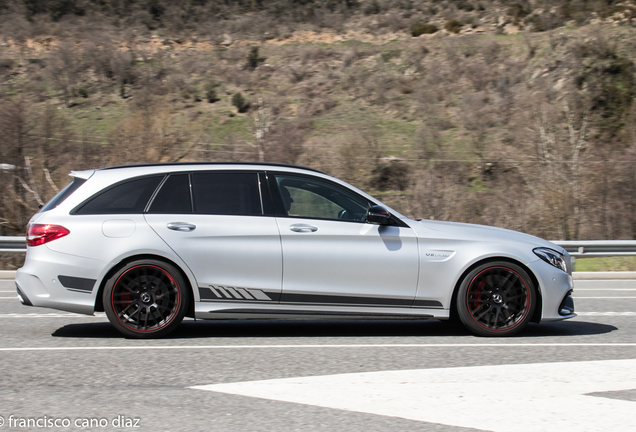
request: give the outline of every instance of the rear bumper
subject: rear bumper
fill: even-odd
[[[91,280],[97,281],[104,267],[104,262],[68,255],[53,251],[44,246],[29,249],[29,254],[24,266],[17,271],[15,280],[18,294],[22,303],[29,306],[42,307],[89,315],[94,313],[95,300],[99,286],[96,281],[92,287],[78,287],[76,281]]]
[[[23,305],[28,306],[33,306],[33,305],[26,295],[20,288],[19,284],[16,283],[16,289],[19,300]]]

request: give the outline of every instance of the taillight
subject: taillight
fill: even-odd
[[[68,235],[71,232],[66,228],[60,225],[42,224],[29,224],[27,231],[27,238],[26,242],[28,246],[36,246],[44,244]]]

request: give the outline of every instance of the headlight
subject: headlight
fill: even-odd
[[[536,248],[532,251],[540,258],[551,265],[560,269],[565,272],[567,272],[567,267],[562,255],[558,252],[554,250],[547,248]]]

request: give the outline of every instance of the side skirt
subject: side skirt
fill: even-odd
[[[440,309],[406,308],[372,307],[332,306],[292,305],[279,304],[269,305],[256,304],[248,306],[244,303],[226,303],[198,302],[195,306],[195,314],[197,319],[402,319],[406,320],[421,319],[449,319],[449,310]]]

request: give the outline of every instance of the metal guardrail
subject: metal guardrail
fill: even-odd
[[[0,237],[0,253],[13,252],[22,253],[26,253],[26,237],[14,236],[10,237],[6,236],[7,237]]]
[[[600,240],[596,241],[551,241],[564,248],[572,257],[577,258],[608,257],[621,256],[632,256],[636,255],[636,241],[624,240]]]
[[[636,241],[630,241],[616,240],[614,241],[602,240],[596,241],[552,241],[552,243],[559,245],[568,251],[572,257],[576,258],[624,256],[636,256]],[[25,237],[15,236],[13,237],[0,237],[0,253],[5,253],[9,252],[22,253],[26,253],[26,241]]]

